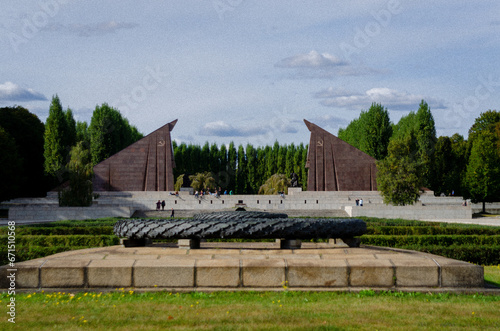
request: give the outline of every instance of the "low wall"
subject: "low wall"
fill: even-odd
[[[398,206],[376,205],[367,205],[365,206],[346,206],[345,209],[347,213],[350,217],[357,217],[362,216],[382,218],[397,218],[413,220],[442,219],[472,219],[472,208],[469,206],[447,206],[441,205],[421,206]]]
[[[33,205],[35,206],[14,206],[9,208],[9,220],[80,220],[110,217],[121,217],[128,218],[132,216],[133,212],[129,207],[120,206],[106,207],[69,207],[47,206]]]

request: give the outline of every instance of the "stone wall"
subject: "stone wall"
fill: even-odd
[[[345,207],[347,214],[351,217],[367,216],[368,217],[387,218],[414,219],[423,220],[430,219],[472,219],[472,210],[471,206],[446,206],[442,205],[398,206],[376,205],[368,205],[363,206],[349,206]]]

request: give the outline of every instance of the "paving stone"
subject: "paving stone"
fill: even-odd
[[[196,264],[196,286],[205,287],[236,287],[240,285],[240,261],[232,259],[226,259],[222,260],[216,260],[212,261],[204,260],[198,260]]]
[[[344,255],[346,254],[343,249],[330,249],[324,248],[326,249],[306,249],[294,250],[294,254],[297,255],[306,255],[315,254],[319,255],[321,254],[340,255]]]
[[[191,249],[189,250],[188,251],[188,255],[207,255],[222,254],[226,255],[233,254],[238,254],[239,256],[239,250],[231,249]]]
[[[160,255],[155,255],[135,254],[121,254],[119,255],[111,255],[107,256],[105,260],[140,260],[147,259],[152,260],[159,259]]]
[[[310,261],[304,260],[287,260],[288,264],[288,286],[293,287],[339,287],[348,286],[348,270],[346,260],[333,260]]]
[[[243,286],[248,287],[280,287],[284,285],[285,279],[285,263],[284,259],[264,260],[242,260],[242,272]]]
[[[165,258],[161,258],[157,260],[137,260],[134,266],[133,274],[135,287],[194,287],[194,279],[195,259],[180,259],[176,258],[172,259]]]
[[[394,272],[392,264],[389,260],[363,259],[356,259],[348,258],[347,260],[350,267],[350,286],[357,286],[384,287],[390,287],[394,285]]]
[[[69,287],[83,287],[85,284],[85,268],[90,262],[90,260],[51,259],[49,259],[41,268],[41,287],[58,287],[62,288]]]
[[[135,261],[134,259],[107,259],[105,260],[91,261],[87,268],[88,278],[88,283],[89,287],[128,287],[132,286],[132,267]]]

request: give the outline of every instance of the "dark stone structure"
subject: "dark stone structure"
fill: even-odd
[[[93,187],[94,191],[174,191],[174,186],[173,169],[175,166],[170,133],[178,120],[174,120],[105,160],[94,166],[94,174]]]
[[[309,168],[308,177],[308,191],[377,191],[376,178],[376,160],[372,157],[347,143],[330,133],[316,125],[304,119],[304,121],[311,133],[306,167]]]

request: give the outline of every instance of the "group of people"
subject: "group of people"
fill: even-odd
[[[209,195],[216,196],[218,199],[222,194],[227,195],[227,194],[231,195],[233,194],[232,190],[228,193],[227,189],[222,192],[221,186],[217,189],[212,190],[215,191],[212,193],[210,189],[206,188],[208,189],[203,190],[203,189],[199,191],[195,191],[195,194],[194,194],[196,198],[201,198],[205,195]]]
[[[355,201],[356,202],[356,206],[363,206],[363,200],[362,198],[360,199],[357,198]]]
[[[164,211],[164,209],[166,205],[166,204],[165,200],[161,201],[159,199],[156,203],[156,210],[159,211],[160,211],[160,207],[162,211],[163,209]],[[171,216],[169,217],[174,217],[174,210],[175,209],[171,208]]]

